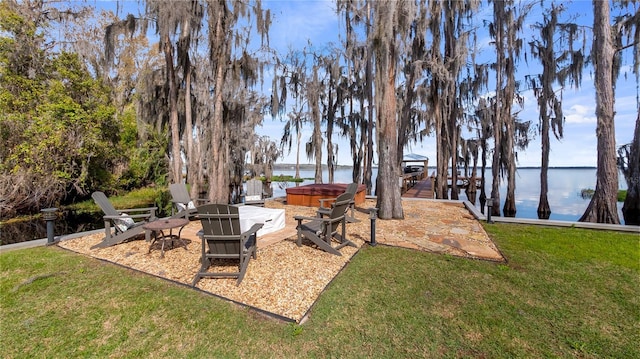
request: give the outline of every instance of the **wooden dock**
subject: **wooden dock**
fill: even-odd
[[[434,196],[431,179],[432,178],[428,177],[423,179],[416,182],[402,194],[402,198],[414,198],[429,199],[433,199]]]

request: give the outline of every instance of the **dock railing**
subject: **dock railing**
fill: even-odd
[[[399,177],[399,182],[401,189],[401,193],[405,193],[409,189],[415,185],[418,181],[425,178],[425,171],[414,171],[416,172],[405,173]]]

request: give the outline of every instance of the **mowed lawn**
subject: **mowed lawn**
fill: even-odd
[[[312,310],[310,319],[302,325],[281,322],[192,289],[51,246],[1,253],[0,305],[0,358],[59,358],[82,357],[138,358],[151,357],[232,358],[369,357],[496,358],[589,357],[639,358],[640,352],[640,235],[570,228],[552,228],[507,224],[484,225],[508,262],[500,264],[380,246],[363,248],[321,296]]]

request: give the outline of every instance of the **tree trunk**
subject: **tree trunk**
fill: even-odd
[[[482,154],[481,161],[481,186],[479,200],[481,211],[484,215],[486,200],[486,189],[485,191],[486,183],[486,176],[487,154],[487,136],[485,130],[484,132],[485,124],[481,124],[483,129],[480,138]]]
[[[320,86],[318,78],[318,70],[317,66],[314,66],[313,73],[313,79],[312,92],[309,97],[309,103],[313,125],[312,143],[314,147],[315,171],[315,183],[319,184],[323,183],[322,178],[322,142],[321,119],[319,104],[319,96]]]
[[[548,120],[542,120],[541,139],[541,148],[542,154],[540,178],[540,191],[539,204],[537,209],[538,219],[549,219],[551,212],[547,197],[548,193],[548,177],[549,155],[550,146],[549,129],[549,124]],[[546,106],[542,102],[541,104],[540,111],[546,111]]]
[[[499,190],[501,178],[500,169],[500,153],[502,150],[501,146],[502,138],[502,124],[499,118],[499,106],[496,105],[496,119],[494,123],[494,149],[492,161],[492,187],[490,195],[493,203],[491,215],[496,216],[500,216],[500,194]]]
[[[436,130],[436,153],[437,157],[436,162],[436,177],[434,190],[437,199],[448,199],[448,164],[450,156],[449,151],[449,144],[445,121],[443,118],[442,110],[442,106],[438,105],[442,99],[438,96],[438,85],[434,82],[431,88],[433,98],[430,102],[435,106],[432,109],[432,115],[434,119]]]
[[[594,56],[596,100],[597,134],[597,167],[595,192],[587,208],[579,221],[588,222],[620,224],[617,210],[618,173],[615,143],[613,71],[613,61],[615,53],[612,41],[610,22],[609,2],[593,0],[594,16],[594,35],[593,50]]]
[[[492,187],[490,196],[492,200],[491,215],[496,216],[500,216],[500,194],[499,190],[501,178],[500,167],[501,167],[502,145],[503,118],[501,102],[503,101],[503,73],[505,57],[504,50],[504,26],[502,22],[505,21],[504,16],[504,6],[506,6],[504,2],[494,2],[493,7],[493,17],[495,30],[496,66],[496,90],[495,99],[493,103],[494,112],[493,123],[493,130],[494,148],[492,162]]]
[[[197,170],[193,175],[192,179],[193,179],[192,185],[195,185],[197,189],[196,198],[205,198],[203,194],[207,189],[205,186],[205,180],[207,176],[206,168],[208,168],[208,164],[206,161],[206,157],[204,148],[208,147],[208,143],[205,143],[206,139],[203,130],[204,127],[202,114],[197,113],[195,127],[197,129],[195,141],[193,142],[194,152],[197,157],[193,157],[192,159],[195,163]]]
[[[197,180],[198,163],[199,161],[195,158],[199,155],[195,150],[193,134],[192,104],[191,99],[191,87],[192,73],[190,61],[187,61],[187,65],[185,71],[185,129],[184,134],[186,151],[187,171],[187,182],[191,184],[190,193],[191,198],[199,198],[200,185]]]
[[[397,160],[397,118],[395,89],[396,81],[396,52],[394,24],[395,4],[391,1],[378,1],[375,8],[376,37],[374,42],[378,42],[375,50],[376,56],[375,61],[376,71],[375,80],[376,90],[377,130],[378,152],[379,162],[376,191],[377,195],[377,206],[379,210],[379,219],[400,219],[404,218],[398,177],[400,173]]]
[[[333,128],[335,116],[334,99],[333,89],[332,87],[334,83],[330,74],[330,78],[328,82],[328,101],[326,117],[326,139],[327,161],[328,179],[328,183],[334,183],[335,166],[334,159],[335,161],[334,150],[332,140]]]
[[[390,75],[385,89],[382,89],[381,100],[382,108],[379,112],[377,123],[378,152],[379,162],[376,191],[377,193],[377,206],[379,209],[379,218],[384,219],[390,219],[395,218],[400,219],[404,217],[401,202],[401,198],[400,187],[398,183],[398,176],[400,172],[397,165],[396,150],[397,143],[396,136],[396,125],[395,121],[396,115],[395,100],[395,80],[394,76]],[[390,69],[381,73],[388,74],[395,73],[395,69]],[[394,67],[395,62],[391,61],[390,67]]]
[[[370,97],[368,113],[366,124],[367,122],[366,129],[367,136],[366,141],[366,167],[364,173],[364,177],[363,181],[366,187],[366,193],[371,196],[373,188],[372,176],[373,177],[372,171],[374,150],[373,137],[374,118],[373,115],[373,106],[372,95],[368,97]]]
[[[163,46],[167,75],[167,81],[169,85],[168,108],[169,106],[171,142],[171,181],[174,183],[182,183],[182,169],[181,152],[177,103],[177,90],[175,73],[173,59],[173,47],[168,34],[165,34],[163,38]]]
[[[219,203],[226,204],[229,198],[229,194],[227,161],[225,147],[225,135],[223,119],[223,93],[225,69],[227,62],[226,56],[225,33],[222,25],[224,16],[224,6],[222,5],[217,7],[215,14],[215,38],[213,46],[217,47],[213,51],[213,56],[212,61],[215,65],[214,104],[211,133],[211,151],[209,165],[209,200],[213,203]]]
[[[435,186],[434,190],[436,199],[448,199],[448,186],[447,182],[448,180],[447,176],[448,168],[447,164],[448,162],[448,158],[445,144],[443,143],[444,137],[442,134],[442,123],[438,120],[437,116],[433,116],[436,120],[436,171]],[[434,108],[434,112],[438,111]]]
[[[514,24],[508,23],[507,33],[507,57],[505,61],[506,84],[503,98],[501,103],[503,107],[501,114],[503,120],[505,133],[504,134],[504,146],[502,152],[503,161],[506,160],[507,172],[507,188],[503,211],[504,217],[515,217],[516,213],[515,195],[516,183],[515,177],[516,173],[515,142],[515,126],[516,119],[512,112],[512,106],[515,97],[516,83],[515,76],[517,44],[517,29]]]
[[[503,215],[506,217],[515,217],[516,213],[515,198],[515,187],[516,189],[515,177],[516,167],[514,151],[514,140],[515,136],[514,123],[515,120],[507,109],[505,109],[505,144],[503,152],[506,158],[507,174],[507,190],[503,210]],[[513,97],[506,97],[508,103],[510,104]]]
[[[370,46],[366,46],[365,82],[364,86],[366,94],[368,106],[366,120],[365,119],[366,135],[366,157],[365,162],[364,177],[363,181],[366,187],[366,191],[367,195],[371,195],[373,186],[372,179],[372,172],[374,148],[373,141],[374,111],[373,88],[373,65],[372,52]],[[371,2],[367,0],[366,23],[370,23],[371,6]],[[370,36],[370,26],[366,26],[366,32],[367,40]]]
[[[363,139],[366,137],[362,134],[364,131],[363,120],[364,112],[363,98],[360,99],[360,115],[356,117],[353,111],[353,96],[350,96],[349,104],[350,106],[349,113],[349,117],[351,124],[349,128],[350,148],[351,146],[353,164],[352,173],[352,183],[361,183],[361,176],[363,153],[364,155],[363,146]],[[357,141],[357,129],[360,128],[360,137],[361,141]]]
[[[640,225],[640,111],[637,117],[633,139],[631,145],[628,160],[627,177],[627,195],[622,209],[625,225]]]
[[[471,175],[469,179],[469,184],[466,193],[468,201],[475,206],[477,197],[477,188],[476,184],[477,180],[477,173],[478,155],[477,144],[476,142],[475,152],[473,155],[473,164],[471,172]]]
[[[506,217],[515,217],[516,215],[515,195],[516,183],[515,179],[516,168],[515,159],[511,151],[508,157],[507,168],[508,177],[507,180],[507,190],[504,204],[503,209],[503,215]],[[513,137],[510,137],[510,141],[513,142]],[[513,146],[512,149],[513,152]]]
[[[401,114],[399,119],[398,142],[397,148],[398,148],[397,161],[400,165],[404,157],[404,148],[408,143],[408,137],[407,133],[410,123],[412,123],[411,116],[415,94],[416,71],[412,68],[416,65],[411,65],[411,67],[405,88],[404,99],[403,105],[401,109]]]
[[[458,146],[459,142],[458,125],[458,108],[457,79],[459,75],[459,60],[455,59],[462,56],[456,50],[456,44],[458,40],[455,35],[456,12],[454,10],[455,4],[453,2],[443,1],[444,17],[444,35],[445,41],[443,62],[447,70],[447,77],[443,82],[445,84],[445,92],[444,96],[445,104],[445,108],[442,121],[448,123],[445,125],[447,141],[446,146],[448,146],[447,161],[451,158],[451,189],[450,198],[458,201],[460,189],[458,187]]]
[[[449,121],[449,136],[451,164],[452,181],[451,182],[451,200],[459,200],[459,194],[460,190],[458,187],[458,142],[457,119],[455,104],[452,104],[452,107],[450,108]],[[451,89],[454,91],[449,93],[450,97],[452,94],[455,98],[455,89]]]
[[[460,191],[458,184],[458,177],[459,173],[458,166],[458,145],[459,141],[458,126],[458,110],[455,98],[457,97],[455,80],[448,77],[446,91],[447,103],[445,111],[447,118],[443,118],[443,122],[448,122],[445,126],[447,141],[446,146],[448,147],[446,152],[447,156],[446,161],[451,160],[451,183],[450,198],[453,200],[458,200]],[[455,40],[449,38],[453,36],[449,34],[445,37],[447,38],[447,47],[456,46],[451,43]],[[450,76],[454,76],[455,70],[450,63],[449,70]],[[450,61],[449,52],[445,58],[445,62]],[[445,176],[449,172],[445,171]],[[443,189],[447,191],[448,187]],[[451,57],[454,57],[452,52]]]
[[[302,132],[299,129],[297,132],[297,147],[296,158],[295,175],[294,179],[299,179],[300,177],[300,149]]]

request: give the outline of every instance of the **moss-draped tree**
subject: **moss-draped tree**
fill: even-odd
[[[616,50],[614,46],[612,28],[610,24],[610,10],[608,2],[593,0],[592,4],[594,15],[594,37],[592,51],[595,71],[596,107],[597,126],[596,130],[597,138],[597,164],[595,192],[579,221],[584,222],[610,223],[615,224],[620,224],[617,209],[618,175],[615,141],[614,110],[614,71]]]
[[[553,4],[543,16],[543,22],[534,24],[534,28],[539,30],[540,37],[530,42],[531,52],[534,58],[538,58],[542,66],[542,74],[529,78],[530,86],[538,101],[541,142],[541,151],[540,194],[537,212],[540,219],[546,219],[550,217],[551,211],[548,200],[548,176],[551,129],[557,140],[563,138],[564,118],[562,104],[562,91],[568,82],[576,88],[580,85],[584,60],[584,56],[581,48],[575,48],[576,39],[581,32],[577,25],[569,23],[563,23],[559,21],[560,14],[564,11],[564,7]],[[555,89],[553,85],[559,85],[559,89]]]
[[[373,3],[374,12],[372,40],[375,62],[375,75],[376,133],[379,163],[376,190],[379,218],[383,219],[400,218],[404,217],[401,200],[400,186],[398,184],[398,178],[400,171],[397,159],[397,116],[396,81],[398,56],[400,56],[399,37],[407,33],[408,29],[412,22],[415,11],[410,2],[399,2],[386,0]]]

